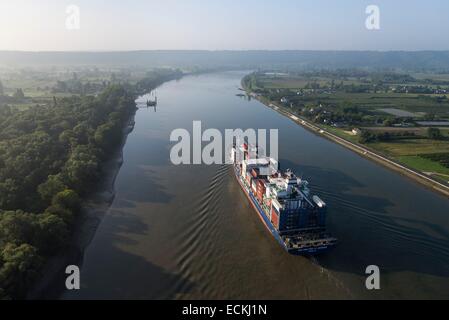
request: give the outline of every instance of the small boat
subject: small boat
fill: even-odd
[[[146,103],[147,107],[153,107],[157,106],[157,96],[156,96],[154,101],[149,100],[148,99]]]

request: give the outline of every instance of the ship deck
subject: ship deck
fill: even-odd
[[[322,231],[319,232],[311,230],[297,230],[281,235],[271,222],[267,213],[264,205],[259,203],[253,194],[245,179],[243,179],[240,173],[240,169],[234,165],[234,169],[236,177],[243,190],[254,207],[265,226],[286,251],[293,254],[313,254],[324,251],[336,245],[337,239]]]

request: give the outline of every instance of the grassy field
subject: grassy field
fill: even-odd
[[[308,95],[302,98],[306,102],[314,104],[325,103],[329,105],[337,105],[343,102],[350,102],[360,108],[375,113],[381,114],[383,113],[380,109],[394,108],[424,115],[429,113],[449,116],[449,100],[437,102],[434,98],[441,95],[427,94],[427,95],[408,93],[399,93],[382,91],[366,93],[354,93],[337,91],[331,94],[316,93]],[[276,90],[277,89],[286,89],[295,92],[304,88],[309,83],[315,83],[323,87],[330,84],[332,79],[320,77],[291,77],[281,76],[279,77],[263,77],[258,80],[258,87],[262,89]],[[334,80],[335,84],[341,82],[345,85],[356,85],[365,84],[354,78],[346,78],[342,80]],[[449,75],[434,75],[436,81],[449,81],[446,77],[449,77]],[[423,80],[434,76],[427,74],[419,74]],[[419,83],[412,83],[408,85],[419,85]],[[425,83],[428,87],[433,87],[432,85]],[[392,86],[399,84],[389,84]],[[449,98],[449,94],[445,96]]]
[[[336,128],[331,126],[323,125],[318,125],[322,128],[331,133],[335,134],[335,135],[345,139],[354,143],[358,143],[358,141],[359,139],[357,135],[352,134],[352,132],[338,128]]]
[[[411,168],[431,175],[439,180],[445,182],[449,181],[449,169],[438,162],[427,159],[420,156],[425,154],[444,153],[449,153],[449,140],[444,140],[438,141],[427,139],[409,139],[405,140],[399,140],[388,142],[367,143],[365,146],[375,151],[377,151]],[[319,125],[324,129],[340,137],[357,144],[359,143],[359,137],[345,130],[339,128],[335,128],[330,126]],[[445,129],[441,132],[447,137],[449,133],[449,129]],[[418,128],[416,132],[425,132],[424,128]],[[394,131],[398,131],[398,129],[390,128]]]
[[[449,169],[443,166],[437,162],[426,159],[419,156],[402,156],[398,157],[398,159],[401,163],[405,163],[404,164],[417,169],[421,171],[426,172],[439,173],[443,175],[447,175],[448,177],[446,180],[449,180]]]
[[[435,75],[425,73],[410,75],[416,79],[408,83],[400,83],[390,82],[380,90],[372,90],[368,92],[352,92],[345,89],[333,89],[329,87],[331,82],[347,86],[368,84],[371,80],[344,76],[340,79],[309,75],[302,77],[297,75],[291,76],[259,76],[252,89],[261,89],[265,100],[281,105],[280,97],[285,96],[289,98],[289,104],[284,104],[288,112],[296,113],[298,109],[288,105],[292,103],[309,108],[323,105],[328,114],[338,112],[338,106],[345,105],[356,106],[360,113],[369,116],[389,117],[398,119],[410,117],[417,121],[431,114],[441,119],[449,119],[449,99],[436,99],[443,95],[427,94],[401,93],[396,92],[392,89],[396,86],[423,86],[429,88],[442,87],[448,87],[449,75]],[[432,160],[424,156],[431,154],[449,153],[449,128],[445,127],[439,128],[444,139],[434,140],[427,138],[427,127],[385,127],[378,124],[372,125],[347,123],[342,126],[335,126],[315,121],[315,124],[325,130],[351,142],[362,145],[409,167],[433,176],[439,180],[447,183],[449,179],[449,168],[436,160]],[[354,135],[351,131],[354,127],[374,132],[378,134],[388,132],[392,138],[386,141],[378,141],[361,144],[359,135]],[[310,90],[310,84],[319,85],[320,90]],[[313,118],[308,119],[313,122]]]
[[[441,179],[444,179],[445,182],[449,181],[449,173],[449,169],[438,162],[422,157],[422,155],[445,153],[449,152],[449,140],[444,140],[438,141],[426,139],[409,139],[405,140],[399,140],[397,141],[370,143],[366,145],[372,149],[387,155],[401,163],[416,170],[421,171],[427,174],[436,175]]]
[[[444,140],[438,141],[426,139],[409,139],[405,140],[397,140],[389,142],[379,142],[366,144],[370,147],[376,150],[382,151],[384,153],[395,157],[406,156],[410,155],[415,156],[421,154],[440,153],[444,153],[449,152],[449,140]]]
[[[324,94],[312,96],[308,98],[310,100],[318,102],[318,101],[336,105],[342,102],[350,102],[360,108],[375,113],[385,113],[379,109],[387,109],[391,108],[403,110],[415,113],[428,113],[448,115],[449,107],[449,101],[442,103],[436,103],[435,101],[417,94],[387,93],[349,93],[337,92],[337,93],[329,95]]]
[[[314,82],[322,86],[328,84],[330,80],[326,78],[322,77],[315,77],[311,78],[301,77],[292,77],[294,78],[283,76],[278,77],[271,77],[265,78],[260,81],[260,88],[273,89],[290,89],[295,90],[304,87],[307,83]],[[346,79],[342,81],[344,85],[349,85],[357,83],[356,79],[350,80]]]
[[[75,73],[81,83],[86,83],[86,82],[99,84],[110,79],[111,73],[108,71],[100,71],[96,73],[85,69],[81,68],[76,72],[66,69],[55,69],[51,68],[42,70],[28,69],[0,69],[0,80],[3,86],[4,97],[0,97],[0,108],[4,105],[8,105],[18,110],[24,110],[36,106],[49,105],[53,104],[53,96],[58,99],[74,95],[75,93],[56,91],[54,89],[58,81],[67,81],[74,78]],[[11,98],[18,89],[22,89],[26,99],[19,99],[15,100]]]

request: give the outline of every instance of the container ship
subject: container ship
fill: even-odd
[[[286,251],[292,254],[303,255],[311,255],[321,253],[331,248],[337,244],[337,239],[326,232],[326,204],[317,195],[311,196],[308,186],[308,182],[298,177],[289,169],[282,173],[279,169],[279,164],[275,159],[268,157],[259,157],[257,148],[251,148],[245,143],[240,146],[234,145],[231,150],[231,160],[233,164],[236,178],[265,227]]]

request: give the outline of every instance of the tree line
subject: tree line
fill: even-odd
[[[47,258],[55,254],[65,246],[76,218],[80,211],[81,199],[91,192],[101,175],[101,164],[108,158],[108,154],[120,145],[123,129],[135,108],[135,92],[124,86],[111,85],[96,97],[92,96],[76,96],[55,100],[52,105],[35,107],[20,111],[5,106],[0,108],[0,298],[23,298],[27,290],[38,275]]]

